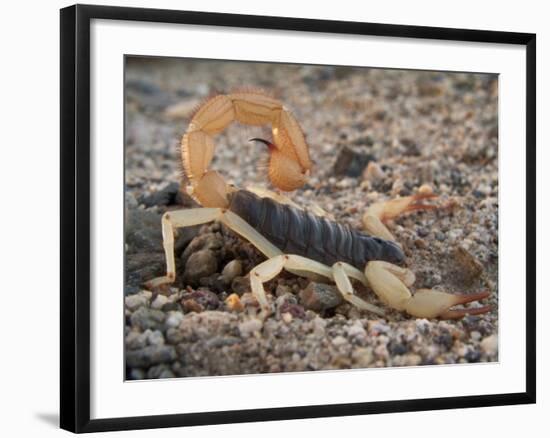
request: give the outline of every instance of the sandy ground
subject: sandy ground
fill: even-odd
[[[357,68],[129,58],[126,70],[126,256],[125,321],[127,378],[134,379],[441,364],[498,361],[498,172],[497,77],[493,75],[405,71]],[[397,219],[389,226],[407,254],[406,265],[417,275],[413,289],[426,288],[465,293],[489,290],[492,295],[481,304],[492,304],[490,313],[454,321],[417,319],[390,309],[383,318],[342,303],[334,289],[285,273],[265,285],[277,311],[265,321],[257,320],[246,273],[264,257],[218,223],[179,231],[176,248],[177,282],[168,290],[146,291],[141,283],[164,273],[160,216],[167,210],[191,207],[194,202],[177,190],[182,179],[178,146],[192,109],[210,94],[247,86],[261,87],[277,96],[294,113],[306,134],[315,168],[307,186],[289,195],[302,206],[317,204],[341,222],[360,229],[362,213],[372,202],[410,195],[423,184],[430,184],[439,196],[436,204],[454,207],[410,214]],[[249,185],[268,187],[264,164],[267,151],[247,139],[254,137],[270,138],[270,130],[234,124],[216,138],[217,148],[212,166],[238,187]],[[246,307],[242,313],[230,310],[224,300],[232,293],[237,293]],[[358,294],[373,304],[382,305],[371,291],[358,286]]]

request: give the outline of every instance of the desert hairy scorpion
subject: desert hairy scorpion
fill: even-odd
[[[302,209],[283,195],[265,190],[241,190],[227,184],[218,172],[208,169],[214,153],[214,137],[234,121],[247,125],[271,125],[273,140],[251,139],[264,143],[269,150],[268,177],[273,186],[282,191],[291,191],[302,187],[307,181],[312,165],[304,135],[296,119],[280,101],[260,90],[248,89],[229,94],[212,97],[200,106],[191,119],[181,145],[183,167],[189,181],[188,193],[203,207],[167,212],[162,217],[163,242],[167,265],[166,275],[149,281],[146,285],[151,288],[174,282],[176,274],[174,254],[174,230],[178,228],[219,221],[253,245],[268,258],[250,271],[251,289],[265,316],[272,312],[263,284],[278,275],[283,269],[300,276],[334,282],[345,300],[363,310],[384,316],[384,309],[367,302],[356,295],[350,279],[356,280],[373,290],[383,303],[390,307],[420,318],[460,318],[468,314],[481,314],[490,310],[490,305],[471,308],[454,308],[454,306],[488,298],[488,291],[469,294],[452,294],[430,289],[419,289],[413,295],[409,289],[415,281],[415,273],[399,265],[404,262],[404,253],[384,223],[406,212],[437,208],[420,201],[436,197],[428,186],[422,186],[417,194],[371,205],[362,218],[367,234]]]

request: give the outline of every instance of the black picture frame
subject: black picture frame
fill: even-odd
[[[167,10],[81,5],[75,5],[60,10],[60,27],[61,151],[60,155],[61,173],[61,270],[60,311],[61,315],[60,382],[60,427],[76,433],[152,428],[354,415],[536,403],[536,340],[535,336],[536,250],[535,218],[536,208],[536,144],[536,34],[321,20],[286,17],[275,17]],[[526,391],[515,393],[358,403],[195,413],[119,418],[90,419],[90,160],[90,23],[92,19],[123,20],[164,23],[171,23],[332,33],[511,44],[526,46],[526,127],[527,163],[526,292]]]

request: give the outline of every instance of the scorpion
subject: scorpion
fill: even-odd
[[[323,213],[305,210],[280,193],[296,190],[306,183],[312,167],[308,146],[301,128],[292,113],[277,99],[259,89],[246,89],[229,94],[217,95],[207,100],[196,110],[181,141],[181,153],[184,170],[189,182],[187,192],[203,207],[166,212],[161,218],[163,241],[167,267],[166,275],[148,281],[146,285],[151,288],[174,283],[176,276],[174,253],[174,235],[177,228],[186,227],[218,221],[254,245],[267,258],[249,272],[251,290],[265,316],[273,312],[263,285],[278,275],[283,269],[299,276],[333,282],[345,300],[358,308],[383,317],[385,310],[368,302],[356,295],[351,279],[355,280],[372,289],[383,304],[418,318],[458,319],[470,314],[481,314],[490,311],[489,305],[470,308],[456,306],[484,299],[491,295],[488,291],[466,294],[453,294],[431,289],[419,289],[413,295],[409,289],[415,281],[414,272],[402,266],[406,255],[384,223],[406,212],[438,208],[421,201],[437,197],[428,186],[423,186],[413,195],[375,203],[368,207],[363,217],[364,233],[328,219]],[[214,137],[234,121],[247,125],[271,125],[273,141],[256,138],[250,139],[265,144],[269,153],[267,175],[269,180],[279,193],[263,189],[243,190],[226,183],[219,173],[209,168],[214,152]]]

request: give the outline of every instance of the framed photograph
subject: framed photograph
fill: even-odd
[[[165,10],[76,5],[61,10],[61,427],[74,432],[86,432],[535,403],[535,34]]]

